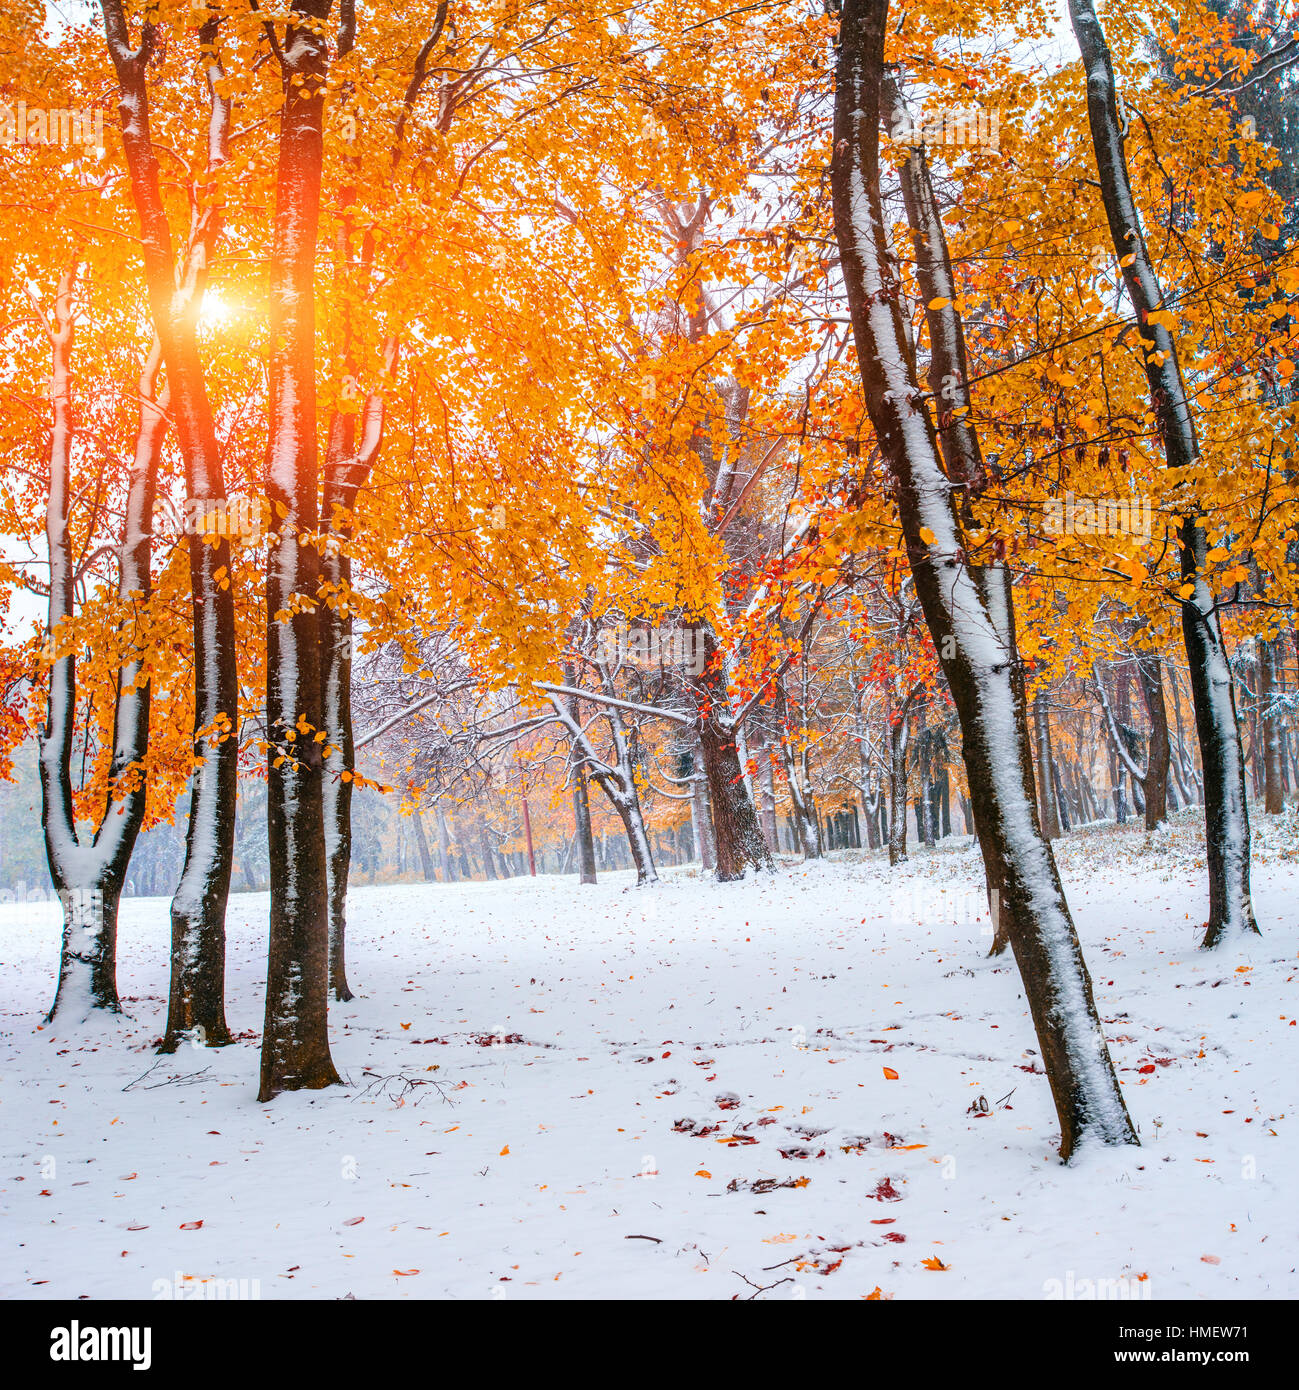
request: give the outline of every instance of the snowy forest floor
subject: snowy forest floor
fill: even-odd
[[[154,1056],[165,1013],[168,902],[127,899],[122,910],[119,980],[130,1018],[66,1033],[37,1027],[54,991],[58,926],[30,906],[0,906],[1,1295],[145,1299],[236,1290],[267,1298],[733,1298],[861,1297],[1028,1298],[1118,1288],[1144,1297],[1291,1298],[1299,1294],[1296,1105],[1299,818],[1256,822],[1254,883],[1261,938],[1209,954],[1197,950],[1206,905],[1201,832],[1193,812],[1152,838],[1135,825],[1084,830],[1057,845],[1115,1062],[1144,1147],[1058,1160],[1052,1105],[1012,958],[992,960],[979,861],[968,839],[949,841],[897,868],[859,853],[726,887],[671,869],[660,888],[638,892],[618,873],[587,889],[561,878],[352,890],[347,958],[356,1000],[331,1007],[332,1050],[346,1087],[255,1102],[268,908],[265,894],[230,899],[227,1008],[236,1046]]]

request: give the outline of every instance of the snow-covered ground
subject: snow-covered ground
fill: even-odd
[[[1192,820],[1149,842],[1139,828],[1083,832],[1058,847],[1114,1058],[1145,1147],[1058,1161],[1051,1101],[1012,960],[990,961],[978,861],[968,841],[952,842],[892,872],[878,861],[791,866],[768,880],[720,887],[679,871],[656,890],[637,892],[618,874],[589,889],[561,879],[352,890],[348,957],[357,1000],[331,1009],[333,1053],[347,1087],[255,1102],[267,907],[265,896],[234,896],[229,915],[229,1019],[242,1041],[224,1050],[153,1055],[165,1012],[167,902],[131,900],[123,908],[119,980],[131,1019],[72,1037],[37,1027],[53,993],[57,930],[48,908],[0,907],[0,1295],[151,1299],[187,1290],[277,1298],[712,1298],[1153,1296],[1293,1298],[1299,1291],[1296,1120],[1299,827],[1292,813],[1263,830],[1254,865],[1261,939],[1209,955],[1197,950],[1206,896]]]

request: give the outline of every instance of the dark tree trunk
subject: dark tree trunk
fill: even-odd
[[[693,686],[699,710],[697,729],[702,762],[707,781],[717,879],[722,882],[741,880],[749,868],[770,870],[774,864],[744,779],[737,746],[737,732],[729,706],[725,668],[711,623],[703,622],[696,624],[703,639],[705,667]]]
[[[1263,782],[1265,814],[1278,815],[1284,808],[1281,750],[1281,728],[1278,700],[1278,658],[1280,646],[1279,641],[1260,639],[1257,644],[1259,661],[1258,696],[1260,731],[1264,775]]]
[[[579,883],[585,885],[597,883],[597,878],[589,799],[589,782],[584,760],[579,759],[574,769],[573,784],[573,801],[575,820]]]
[[[1235,706],[1234,684],[1216,603],[1206,579],[1207,536],[1198,512],[1190,510],[1179,523],[1182,577],[1191,590],[1182,603],[1182,621],[1203,766],[1209,894],[1209,918],[1203,945],[1210,947],[1227,938],[1258,932],[1249,892],[1250,837],[1242,752]],[[1102,198],[1116,256],[1120,259],[1126,291],[1146,337],[1154,344],[1145,361],[1148,387],[1168,466],[1180,475],[1199,461],[1200,453],[1190,404],[1186,395],[1175,338],[1163,322],[1150,322],[1150,315],[1168,308],[1143,236],[1140,217],[1131,191],[1109,47],[1091,0],[1070,0],[1070,13],[1086,71],[1088,112]]]
[[[1052,798],[1057,814],[1059,828],[1061,834],[1068,834],[1071,828],[1068,810],[1066,793],[1057,760],[1053,757],[1051,761],[1051,772]]]
[[[421,866],[422,877],[425,882],[436,882],[436,877],[432,857],[422,816],[417,807],[412,814],[411,819]]]
[[[1170,758],[1169,730],[1163,688],[1161,659],[1155,652],[1143,652],[1137,655],[1137,674],[1151,726],[1147,752],[1146,772],[1143,782],[1145,829],[1151,832],[1167,820]]]
[[[318,736],[326,736],[318,596],[322,577],[319,552],[300,538],[319,529],[319,473],[316,431],[314,271],[322,174],[322,117],[329,55],[323,27],[331,0],[295,0],[294,14],[316,23],[287,27],[281,58],[284,94],[280,128],[276,210],[270,265],[270,356],[267,491],[273,514],[267,562],[267,645],[268,837],[271,872],[270,936],[259,1099],[266,1102],[285,1090],[320,1088],[340,1081],[330,1053],[327,1016],[330,966],[328,876],[324,828],[324,755]]]
[[[969,541],[962,528],[932,421],[919,388],[900,299],[901,285],[888,249],[880,190],[878,154],[887,0],[843,0],[836,77],[832,186],[836,230],[865,400],[882,458],[892,475],[916,589],[957,710],[972,801],[979,807],[979,829],[989,884],[999,880],[1009,913],[1011,938],[1062,1130],[1061,1151],[1066,1159],[1085,1138],[1109,1144],[1137,1142],[1119,1089],[1092,996],[1091,985],[1048,842],[1037,821],[1026,711],[1011,674],[1005,615],[984,574],[971,570]],[[956,290],[923,154],[908,157],[904,177],[930,212],[911,212],[924,302],[944,306],[929,311],[933,349],[951,360]],[[929,285],[941,274],[947,285],[930,293]]]
[[[484,875],[486,879],[495,880],[499,878],[494,854],[489,842],[486,826],[480,823],[478,830],[479,847],[484,869]]]
[[[450,857],[450,844],[445,815],[439,802],[435,807],[435,820],[436,826],[440,877],[443,884],[450,884],[454,878]]]
[[[1056,806],[1052,774],[1053,761],[1047,700],[1047,692],[1044,688],[1038,690],[1033,701],[1033,714],[1035,734],[1037,775],[1036,781],[1039,792],[1039,811],[1044,835],[1049,839],[1058,838],[1061,832]]]
[[[893,865],[907,861],[907,761],[910,700],[895,714],[889,730],[889,816],[890,826],[888,839],[889,863]]]

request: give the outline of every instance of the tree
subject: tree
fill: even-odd
[[[1205,779],[1204,795],[1210,903],[1204,946],[1257,931],[1249,891],[1250,836],[1244,772],[1232,677],[1217,603],[1207,581],[1208,537],[1194,502],[1180,520],[1182,621]],[[1130,183],[1109,47],[1091,0],[1070,0],[1070,13],[1087,77],[1088,115],[1106,217],[1127,294],[1149,343],[1144,362],[1151,400],[1168,468],[1180,473],[1195,468],[1201,453],[1172,328],[1176,325],[1146,243]]]
[[[879,171],[880,85],[884,73],[887,0],[846,0],[841,9],[836,86],[832,181],[836,230],[866,404],[880,451],[894,476],[899,512],[918,594],[960,718],[965,764],[973,803],[981,808],[979,831],[990,883],[997,882],[1006,900],[1010,934],[1062,1128],[1061,1153],[1067,1159],[1084,1139],[1119,1145],[1136,1142],[1097,1015],[1091,985],[1049,845],[1038,825],[1023,695],[1012,676],[1007,641],[1009,595],[972,565],[930,414],[921,396],[899,301],[899,284],[885,241]],[[917,236],[946,256],[939,223],[932,221],[914,227]],[[935,343],[948,332],[944,318],[933,335]],[[952,308],[938,296],[938,315]]]
[[[238,744],[235,733],[238,716],[234,603],[230,580],[230,541],[221,532],[192,535],[189,546],[195,678],[194,763],[185,867],[172,904],[172,975],[164,1050],[173,1050],[187,1030],[212,1047],[231,1041],[224,1010],[225,915],[234,834]],[[147,71],[158,54],[159,32],[152,19],[142,23],[139,45],[133,48],[122,0],[101,0],[107,45],[118,80],[123,148],[138,218],[150,310],[165,365],[170,407],[186,472],[187,500],[204,514],[222,514],[227,496],[213,416],[197,342],[197,324],[208,276],[209,259],[222,226],[220,204],[213,195],[217,172],[225,159],[231,106],[219,89],[225,74],[214,51],[205,64],[211,115],[206,184],[193,190],[193,213],[185,256],[177,264],[168,214],[160,192],[158,160],[151,128]],[[210,50],[216,45],[221,19],[211,15],[200,29],[200,42]]]
[[[317,600],[321,576],[320,554],[309,539],[319,526],[319,463],[317,446],[314,270],[321,192],[324,102],[329,66],[326,26],[332,0],[295,0],[282,42],[271,37],[283,84],[271,267],[270,359],[266,494],[273,513],[266,572],[267,652],[266,722],[269,844],[272,868],[269,957],[259,1099],[266,1102],[284,1090],[315,1089],[340,1082],[330,1054],[327,1021],[329,962],[327,858],[324,833],[325,703]],[[345,52],[353,42],[356,19],[350,4],[344,10],[337,45]]]

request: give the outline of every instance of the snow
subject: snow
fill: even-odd
[[[175,1291],[255,1290],[261,1298],[749,1298],[841,1297],[1048,1298],[1098,1285],[1162,1299],[1296,1296],[1293,1086],[1299,819],[1293,810],[1256,832],[1255,901],[1263,934],[1202,953],[1203,839],[1193,811],[1148,837],[1136,826],[1088,829],[1056,845],[1119,1076],[1144,1147],[1090,1148],[1062,1166],[1051,1100],[1013,962],[990,959],[982,862],[968,838],[952,839],[896,868],[856,852],[723,886],[671,868],[657,887],[632,890],[630,871],[579,889],[575,877],[352,889],[349,901],[349,970],[364,996],[330,1009],[334,1059],[349,1085],[255,1103],[268,907],[265,894],[230,898],[228,1015],[241,1040],[229,1048],[153,1055],[165,1018],[169,924],[165,899],[123,901],[118,973],[128,1019],[39,1028],[57,970],[58,913],[27,903],[0,907],[0,1055],[2,1296],[154,1298]]]

